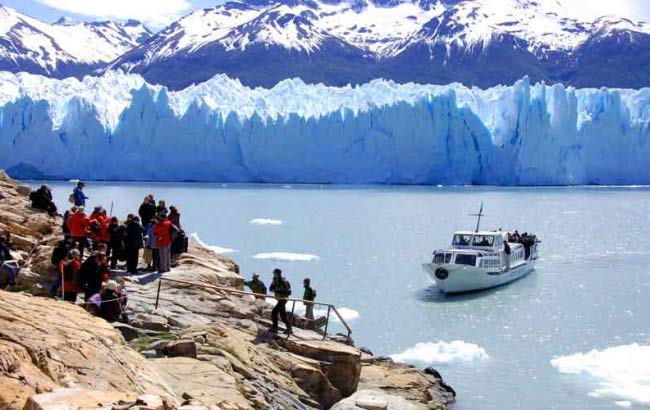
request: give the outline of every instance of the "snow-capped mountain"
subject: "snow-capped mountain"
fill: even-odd
[[[206,80],[218,72],[242,79],[245,84],[271,86],[285,78],[297,76],[308,82],[324,82],[331,85],[365,82],[380,77],[398,80],[438,83],[456,81],[483,86],[512,82],[526,74],[534,80],[558,81],[585,86],[650,86],[650,71],[642,69],[650,56],[650,25],[611,17],[588,21],[572,14],[559,1],[542,3],[532,0],[234,0],[211,9],[199,10],[179,20],[115,61],[110,67],[140,73],[150,81],[178,88]],[[611,74],[623,70],[627,78]]]
[[[16,72],[23,71],[55,77],[81,76],[105,65],[148,39],[152,33],[138,21],[131,21],[121,24],[109,21],[103,22],[77,22],[67,18],[62,18],[54,24],[48,24],[0,5],[0,69]]]

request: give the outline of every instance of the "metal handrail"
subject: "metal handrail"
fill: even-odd
[[[270,298],[280,300],[280,299],[272,295],[261,294],[257,293],[243,291],[227,287],[182,280],[167,278],[160,276],[156,296],[155,309],[158,309],[159,304],[162,281],[166,281],[176,283],[218,290],[237,295],[249,295],[258,298]],[[327,320],[324,331],[324,339],[326,339],[330,316],[332,310],[347,331],[347,339],[350,340],[352,332],[350,327],[339,312],[334,305],[320,302],[291,298],[282,298],[282,300],[293,302],[292,311],[292,321],[295,322],[293,313],[295,308],[295,303],[300,302],[304,304],[309,304],[327,307],[328,311],[326,316]],[[305,319],[311,321],[311,319]]]

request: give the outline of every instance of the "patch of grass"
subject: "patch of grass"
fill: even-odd
[[[140,351],[147,350],[148,346],[152,343],[152,339],[148,336],[142,336],[135,339],[128,343],[137,351],[140,352]]]

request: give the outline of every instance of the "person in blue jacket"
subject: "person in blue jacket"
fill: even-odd
[[[83,191],[83,189],[85,185],[83,182],[79,181],[76,188],[73,190],[74,204],[76,206],[84,206],[85,208],[86,200],[90,198],[88,198]]]

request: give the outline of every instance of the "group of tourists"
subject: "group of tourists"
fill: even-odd
[[[280,269],[274,269],[272,280],[269,290],[274,293],[274,298],[276,299],[276,303],[272,311],[272,327],[268,330],[272,333],[277,333],[279,318],[281,318],[286,327],[285,334],[293,334],[292,325],[287,316],[286,305],[289,297],[292,293],[291,285]],[[314,301],[317,295],[311,284],[311,280],[306,277],[303,281],[304,292],[303,295],[303,302],[305,305],[305,317],[308,321],[313,323],[314,319]],[[265,299],[267,294],[267,288],[258,273],[254,273],[251,280],[244,283],[255,295],[256,299]]]
[[[128,214],[123,221],[111,215],[101,206],[95,206],[89,216],[86,212],[86,201],[90,198],[84,193],[84,182],[79,182],[68,199],[73,206],[64,213],[62,228],[65,236],[52,251],[51,262],[57,278],[50,292],[53,296],[60,294],[64,300],[76,303],[79,292],[83,294],[85,307],[110,321],[126,321],[125,309],[127,301],[127,292],[123,280],[117,281],[111,279],[111,271],[117,269],[119,263],[124,263],[126,274],[135,275],[141,270],[163,272],[170,271],[173,258],[187,250],[187,238],[181,228],[180,213],[175,206],[167,207],[164,199],[156,202],[153,195],[147,195],[138,209],[138,215]],[[51,200],[51,190],[45,185],[34,192],[42,192],[32,197],[32,205],[46,205],[38,208],[48,212],[53,208],[40,199],[45,196]],[[139,264],[141,253],[145,266],[140,270]]]
[[[136,214],[130,214],[122,221],[111,215],[100,205],[94,207],[89,216],[86,212],[86,202],[89,198],[84,191],[85,184],[80,181],[69,196],[72,207],[64,212],[62,228],[64,237],[53,250],[51,260],[57,279],[50,292],[54,296],[60,293],[63,299],[76,304],[78,296],[82,292],[86,308],[109,321],[127,321],[125,310],[128,301],[127,290],[123,279],[116,281],[111,278],[111,271],[117,269],[118,263],[123,262],[127,274],[138,274],[141,251],[145,270],[162,273],[170,271],[174,257],[187,251],[187,239],[181,227],[180,213],[175,206],[167,206],[164,200],[156,201],[152,194],[145,196]],[[280,269],[275,269],[269,289],[277,301],[272,311],[272,326],[269,331],[277,334],[279,318],[284,322],[287,334],[292,334],[292,324],[288,319],[286,305],[292,292],[291,285]],[[53,216],[57,215],[57,209],[54,203],[51,189],[45,184],[30,195],[32,207],[42,210]],[[305,317],[309,322],[314,323],[314,301],[317,295],[308,277],[303,282],[304,291]],[[267,287],[260,279],[260,275],[255,273],[250,281],[245,282],[258,300],[267,298]],[[2,237],[0,241],[0,259],[4,254],[3,247],[8,238]]]

